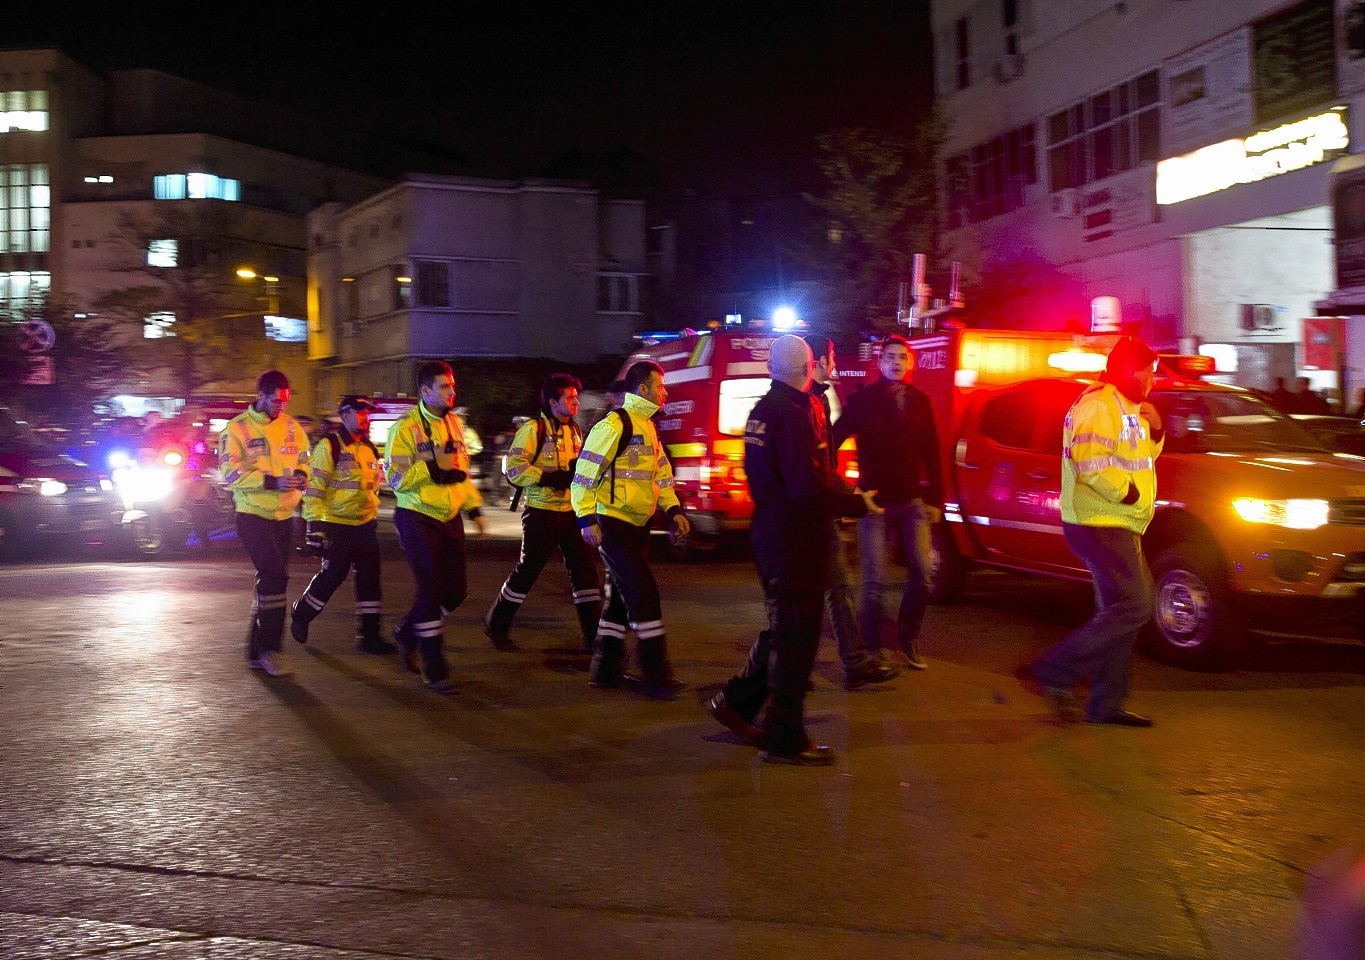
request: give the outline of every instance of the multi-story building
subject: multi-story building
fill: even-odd
[[[190,268],[197,271],[201,326],[224,327],[224,335],[256,342],[252,356],[283,367],[298,384],[302,409],[311,404],[304,338],[305,213],[324,202],[355,200],[381,189],[390,179],[364,169],[376,163],[349,150],[360,138],[339,136],[332,128],[153,70],[128,70],[99,75],[54,49],[0,50],[0,273],[0,312],[19,320],[45,295],[80,316],[112,318],[108,301],[128,292],[120,330],[132,362],[123,389],[130,412],[139,412],[141,399],[164,408],[189,392],[251,393],[257,370],[231,370],[216,380],[185,385],[161,349],[184,317],[186,297],[175,290]],[[160,224],[169,235],[190,220],[202,221],[193,251],[157,234]],[[357,162],[355,167],[311,158],[309,144],[326,145],[335,158]],[[272,281],[249,288],[235,274],[243,266]]]
[[[627,353],[642,315],[641,299],[648,270],[644,202],[601,199],[596,191],[580,184],[538,180],[506,181],[410,174],[387,189],[353,205],[327,204],[309,215],[310,359],[318,363],[319,389],[324,395],[351,392],[412,393],[415,368],[422,360],[458,357],[552,357],[567,362],[590,362],[602,356]]]
[[[1276,377],[1308,376],[1316,390],[1357,392],[1365,382],[1365,319],[1324,320],[1319,313],[1365,314],[1365,296],[1342,295],[1334,254],[1344,253],[1333,219],[1334,163],[1354,150],[1365,102],[1365,5],[1355,0],[935,0],[932,11],[938,102],[948,129],[943,147],[948,248],[993,321],[1040,328],[1088,324],[1093,297],[1118,297],[1125,319],[1161,347],[1206,351],[1235,382],[1268,390]]]

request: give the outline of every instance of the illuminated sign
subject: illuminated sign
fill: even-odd
[[[307,324],[305,319],[270,315],[265,315],[264,319],[266,335],[268,339],[281,342],[307,342]]]
[[[1246,138],[1223,141],[1182,156],[1160,161],[1157,166],[1156,194],[1158,205],[1168,205],[1219,191],[1238,184],[1254,182],[1315,165],[1348,148],[1349,140],[1345,106],[1269,130],[1258,132]]]

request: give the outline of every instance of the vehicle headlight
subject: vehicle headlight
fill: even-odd
[[[1274,500],[1255,498],[1236,498],[1232,503],[1234,509],[1243,520],[1253,523],[1264,523],[1294,529],[1315,529],[1328,523],[1328,501],[1317,499],[1300,499]]]
[[[19,490],[31,493],[37,493],[43,496],[59,496],[66,493],[68,489],[67,484],[59,480],[39,478],[31,478],[20,481],[17,485]]]

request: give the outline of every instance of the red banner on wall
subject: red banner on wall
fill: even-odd
[[[1341,347],[1343,317],[1310,317],[1304,319],[1304,333],[1303,368],[1309,370],[1333,371],[1338,369],[1338,359]]]

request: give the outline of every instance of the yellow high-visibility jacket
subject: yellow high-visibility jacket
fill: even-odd
[[[526,421],[518,430],[503,461],[504,473],[511,484],[524,489],[527,507],[566,513],[573,509],[569,489],[559,490],[538,485],[546,472],[572,470],[583,445],[583,437],[576,423],[571,419],[563,424],[542,414],[535,419]],[[536,444],[538,437],[541,441],[538,450]]]
[[[482,498],[468,478],[470,462],[465,443],[464,426],[459,416],[449,412],[442,417],[431,412],[422,401],[395,423],[389,435],[384,464],[387,481],[395,493],[398,507],[419,512],[443,522],[453,519],[462,509],[476,517]],[[441,470],[458,470],[467,474],[463,482],[444,484],[434,482],[428,466],[432,461]]]
[[[294,514],[303,494],[296,490],[283,491],[267,488],[267,477],[291,477],[297,470],[309,475],[309,441],[306,431],[295,419],[283,413],[272,421],[252,406],[226,424],[219,437],[219,468],[233,492],[236,511],[274,520],[287,519]]]
[[[353,436],[343,428],[336,435],[337,455],[334,464],[331,440],[324,438],[316,444],[310,456],[311,476],[309,486],[304,496],[302,512],[305,520],[358,526],[375,520],[378,512],[380,464],[377,449],[366,439]]]
[[[1101,382],[1087,388],[1068,411],[1064,423],[1064,446],[1062,466],[1061,512],[1064,522],[1088,526],[1125,528],[1141,535],[1152,519],[1156,495],[1155,461],[1163,446],[1163,439],[1152,439],[1150,426],[1140,414],[1140,405],[1129,400],[1113,385]],[[1130,485],[1137,490],[1137,500],[1131,504],[1122,502],[1129,496]]]
[[[613,457],[623,430],[619,417],[610,413],[595,425],[584,442],[570,490],[573,507],[580,527],[596,524],[598,515],[611,516],[641,527],[647,525],[657,509],[662,508],[670,517],[681,510],[670,465],[651,418],[659,407],[636,394],[626,394],[624,406],[632,421],[632,435],[627,447],[613,465]]]

